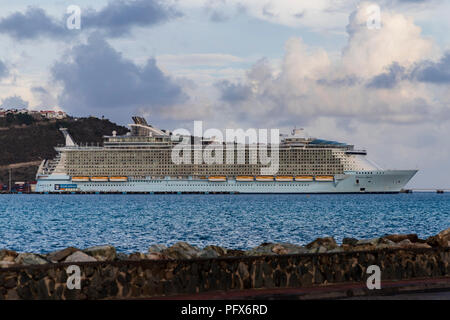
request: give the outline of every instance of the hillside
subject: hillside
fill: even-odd
[[[34,121],[27,121],[30,119],[15,119],[14,121],[4,122],[0,128],[0,183],[7,183],[9,171],[6,167],[13,164],[26,163],[26,164],[13,166],[12,173],[12,181],[31,181],[35,179],[35,175],[40,161],[53,158],[56,154],[54,147],[65,142],[59,128],[63,127],[67,128],[69,132],[77,143],[95,143],[93,144],[102,143],[102,135],[111,135],[112,131],[116,131],[118,135],[124,134],[129,131],[126,127],[120,126],[107,120],[91,117],[74,119],[70,118],[62,120]]]

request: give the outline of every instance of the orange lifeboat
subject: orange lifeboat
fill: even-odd
[[[72,177],[72,181],[75,182],[89,182],[89,177]]]
[[[285,182],[293,181],[293,177],[291,176],[277,176],[276,179],[276,181]]]
[[[316,176],[315,179],[317,181],[332,181],[330,182],[334,181],[334,176]]]
[[[252,176],[237,176],[236,179],[236,181],[245,182],[247,182],[254,181],[254,177]]]
[[[295,181],[305,182],[309,181],[313,181],[314,180],[313,176],[296,176],[295,179]]]
[[[215,182],[225,182],[227,180],[225,176],[211,176],[207,179],[210,181]]]
[[[108,177],[91,177],[90,181],[91,180],[93,182],[108,182],[109,178],[108,180]]]
[[[274,179],[274,177],[272,176],[257,176],[256,179],[256,181],[260,181],[264,182],[273,181]]]

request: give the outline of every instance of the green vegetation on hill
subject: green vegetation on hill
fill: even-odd
[[[90,117],[77,119],[69,118],[61,120],[35,121],[28,125],[24,122],[20,123],[16,121],[10,122],[6,127],[0,127],[0,166],[4,166],[17,163],[40,161],[44,159],[51,159],[56,155],[55,146],[64,144],[64,138],[59,128],[63,127],[67,129],[77,143],[87,144],[92,144],[102,143],[104,135],[111,135],[112,131],[116,131],[119,136],[129,131],[126,127],[120,126],[107,120]],[[13,169],[13,181],[27,181],[34,180],[37,166],[32,166],[28,167]],[[8,170],[0,169],[0,182],[4,183],[8,183]]]

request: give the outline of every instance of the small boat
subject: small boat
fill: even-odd
[[[254,181],[254,177],[252,176],[237,176],[236,179],[236,181],[243,182],[247,182]]]
[[[315,179],[317,181],[332,181],[330,182],[334,181],[334,176],[316,176]]]
[[[126,182],[128,181],[128,177],[122,177],[118,176],[120,177],[111,177],[109,178],[110,182]]]
[[[210,181],[217,182],[223,182],[227,181],[227,178],[224,176],[211,176],[207,179]]]
[[[303,182],[312,181],[314,180],[313,176],[296,176],[295,179],[295,181],[299,181]]]
[[[108,177],[92,177],[89,179],[93,182],[108,182],[109,178],[108,180]]]
[[[272,176],[257,176],[256,179],[256,181],[260,181],[264,182],[273,181],[274,179],[274,177]]]
[[[293,181],[293,177],[291,176],[277,176],[276,179],[276,181],[286,182],[291,181]]]
[[[72,181],[75,182],[88,182],[90,181],[89,177],[72,177]]]

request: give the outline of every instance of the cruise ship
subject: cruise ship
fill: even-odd
[[[134,123],[129,125],[131,130],[128,134],[120,136],[113,132],[111,136],[104,136],[103,146],[78,145],[73,139],[67,129],[60,128],[65,138],[65,145],[56,147],[57,154],[54,159],[42,161],[37,173],[36,192],[48,193],[239,193],[398,193],[410,180],[418,170],[385,170],[368,160],[366,150],[359,150],[348,144],[308,137],[299,129],[294,129],[290,135],[281,135],[277,144],[278,167],[276,172],[268,173],[263,170],[266,166],[256,161],[258,145],[218,142],[211,138],[189,137],[193,144],[188,158],[196,158],[192,163],[175,163],[172,156],[173,150],[186,136],[176,135],[149,125],[143,117],[133,117]],[[233,156],[242,160],[236,164],[227,161],[228,150],[219,156],[224,160],[211,163],[202,160],[198,161],[198,151],[221,146],[229,147],[230,144],[235,147]]]

